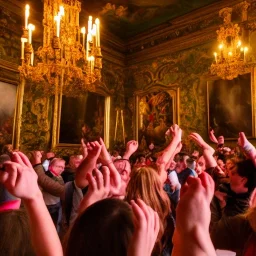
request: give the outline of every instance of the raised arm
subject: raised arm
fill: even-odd
[[[198,133],[191,133],[189,136],[198,146],[202,148],[203,152],[203,154],[206,164],[206,168],[216,167],[217,165],[217,163],[213,156],[213,155],[215,151],[210,145],[208,145]]]
[[[138,149],[138,142],[134,140],[132,140],[128,142],[127,141],[126,150],[123,156],[124,159],[129,159],[132,154]]]
[[[33,244],[36,255],[43,256],[47,255],[50,256],[62,256],[63,254],[62,247],[55,227],[48,211],[44,202],[42,194],[38,186],[37,181],[37,176],[33,169],[31,164],[26,156],[20,152],[14,152],[12,156],[12,162],[5,163],[5,172],[0,172],[0,182],[4,184],[7,190],[12,194],[22,199],[27,210],[29,218],[32,244]]]
[[[216,137],[215,136],[214,131],[215,130],[211,129],[209,131],[209,137],[212,142],[216,144],[218,144],[218,141]]]
[[[178,145],[181,141],[182,131],[177,124],[174,124],[174,125],[169,128],[171,129],[169,129],[173,136],[173,137],[169,145],[166,147],[161,156],[158,157],[157,162],[158,165],[164,165],[164,168],[166,168],[166,166],[170,160],[173,155],[174,155],[175,151],[176,150]]]
[[[98,141],[96,141],[89,143],[87,146],[88,150],[88,154],[86,158],[83,159],[83,160],[77,169],[76,172],[75,180],[76,186],[82,189],[88,186],[87,173],[92,173],[93,169],[96,168],[96,163],[101,151],[101,146]]]
[[[43,167],[41,163],[41,161],[42,155],[40,151],[34,151],[30,154],[32,154],[31,162],[34,168],[34,169],[38,176],[38,183],[41,188],[45,191],[55,196],[63,198],[64,194],[64,189],[65,191],[64,185],[62,185],[52,179],[46,175]]]
[[[101,152],[99,157],[102,164],[108,167],[110,172],[110,193],[113,194],[118,194],[119,191],[121,187],[121,177],[114,164],[113,163],[113,162],[110,155],[107,150],[103,140],[100,137]]]
[[[239,133],[238,144],[242,150],[243,150],[247,157],[251,159],[256,167],[256,150],[254,146],[248,141],[244,133],[245,132],[241,132]]]
[[[210,203],[212,199],[214,191],[214,183],[212,179],[208,174],[203,172],[198,178],[192,177],[187,178],[187,184],[185,184],[181,190],[181,198],[179,203],[177,207],[177,211],[176,228],[174,233],[173,242],[174,245],[172,255],[175,256],[216,256],[216,255],[210,236],[209,231],[210,215],[211,217],[210,208]],[[184,247],[184,240],[186,244]]]

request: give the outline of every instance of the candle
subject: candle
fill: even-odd
[[[98,18],[95,20],[96,26],[96,47],[100,47],[100,22]]]
[[[91,33],[92,27],[92,16],[89,16],[88,25],[88,33]]]
[[[246,62],[246,52],[248,51],[248,47],[244,47],[244,62]]]
[[[24,59],[24,47],[26,42],[28,41],[27,38],[21,38],[21,59]]]
[[[58,15],[56,16],[54,16],[54,20],[56,21],[56,36],[59,37],[60,35],[60,18],[62,18]]]
[[[81,30],[82,36],[83,34],[83,39],[82,44],[84,48],[85,46],[85,37],[86,31],[85,27],[82,27]]]
[[[64,16],[65,11],[64,13],[64,7],[62,6],[60,6],[60,9],[58,15],[61,16],[59,17]]]
[[[214,51],[215,61],[217,64],[217,53],[215,52]]]
[[[30,14],[29,10],[30,8],[31,7],[27,4],[25,7],[25,29],[28,29],[28,18]]]
[[[33,66],[34,60],[34,49],[31,54],[31,60],[30,58],[31,64],[31,66]]]
[[[35,26],[32,24],[28,24],[28,43],[31,44],[32,44],[32,31],[36,30],[35,29]]]
[[[91,69],[92,73],[94,69],[94,63],[95,59],[94,56],[91,56]]]

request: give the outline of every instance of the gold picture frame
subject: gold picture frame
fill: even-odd
[[[53,119],[53,128],[52,145],[52,149],[61,148],[80,147],[80,140],[82,137],[82,129],[81,132],[81,138],[77,139],[77,143],[73,143],[68,141],[63,141],[62,136],[63,132],[62,131],[63,124],[62,119],[63,100],[65,100],[64,96],[61,94],[56,94],[55,97]],[[103,117],[101,120],[104,128],[101,135],[103,137],[106,147],[109,147],[109,143],[110,121],[110,117],[111,97],[103,91],[98,90],[94,93],[88,92],[88,95],[94,95],[96,98],[93,99],[101,99],[104,106]],[[83,103],[82,101],[87,96],[83,95],[79,98],[70,98],[66,97],[66,100],[72,102],[72,101],[76,104],[80,102],[81,107]],[[94,118],[92,110],[90,113],[92,114],[89,118],[92,120]],[[73,124],[79,122],[78,120],[72,120]],[[66,128],[70,128],[69,133],[73,132],[72,131],[71,126]],[[69,104],[70,107],[74,107],[75,105]]]
[[[23,96],[22,95],[23,89],[21,84],[20,83],[19,79],[18,65],[14,63],[0,59],[0,82],[5,83],[8,87],[8,85],[17,87],[16,88],[16,95],[12,97],[15,102],[14,106],[14,110],[12,126],[11,137],[10,143],[12,144],[14,148],[19,148],[19,144],[21,121]],[[6,89],[2,92],[6,93]],[[10,97],[8,103],[9,105],[10,103]]]
[[[208,124],[208,129],[214,129],[216,136],[224,136],[226,140],[237,140],[239,132],[244,132],[248,138],[255,138],[256,133],[255,126],[256,117],[255,104],[255,68],[251,72],[240,76],[232,80],[213,79],[207,82],[207,102]]]
[[[135,121],[135,139],[141,144],[142,137],[149,137],[145,139],[148,145],[150,142],[150,140],[155,144],[160,144],[162,143],[156,139],[163,136],[164,141],[164,134],[168,128],[168,125],[176,124],[180,124],[179,109],[179,100],[180,96],[179,87],[176,86],[168,88],[159,86],[153,86],[145,91],[140,91],[135,93],[135,102],[136,106]],[[145,134],[143,133],[143,129],[148,130],[150,125],[152,126],[152,132],[154,128],[155,135],[154,140]],[[151,124],[147,124],[145,125],[149,127],[144,127],[147,118],[151,119]],[[159,109],[152,109],[152,101],[155,101],[155,107]],[[144,116],[143,111],[147,113],[148,117]],[[170,112],[164,112],[168,110],[169,108]],[[154,117],[149,115],[156,115]],[[155,132],[159,130],[159,133]],[[146,102],[149,100],[151,102]],[[149,103],[151,106],[148,106]],[[158,112],[160,113],[153,113]]]

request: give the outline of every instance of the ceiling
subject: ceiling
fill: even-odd
[[[92,14],[100,18],[103,26],[111,32],[123,39],[129,38],[163,23],[168,22],[177,17],[195,10],[196,9],[209,5],[216,2],[220,2],[222,0],[156,0],[111,0],[82,0],[82,10],[89,14]]]
[[[154,27],[164,23],[170,24],[173,19],[198,9],[214,3],[224,1],[222,0],[80,0],[82,3],[82,11],[80,14],[80,26],[86,25],[89,15],[93,15],[93,17],[99,17],[101,21],[101,26],[121,39],[127,39],[153,28]],[[30,4],[35,19],[42,20],[43,12],[43,0],[19,0],[21,1],[9,0],[22,8],[23,8],[26,3]]]

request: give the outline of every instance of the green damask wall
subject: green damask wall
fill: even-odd
[[[162,86],[166,88],[165,90],[171,89],[173,87],[178,87],[180,90],[180,109],[179,107],[180,125],[184,132],[185,137],[190,133],[196,131],[206,138],[207,134],[207,107],[206,94],[207,80],[210,79],[209,70],[212,60],[212,44],[207,44],[195,48],[189,49],[165,56],[157,58],[153,60],[141,63],[139,65],[130,67],[127,73],[127,80],[126,85],[135,90],[146,90],[155,86]],[[128,126],[126,130],[130,130]]]

